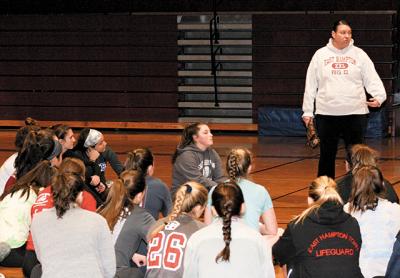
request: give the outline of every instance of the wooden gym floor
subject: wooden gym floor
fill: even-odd
[[[253,151],[255,164],[250,177],[253,181],[266,187],[272,198],[279,226],[284,228],[293,216],[301,212],[306,206],[307,187],[309,182],[314,179],[316,175],[319,151],[311,149],[305,146],[305,138],[299,137],[259,137],[253,133],[243,134],[230,134],[218,132],[214,132],[214,147],[221,156],[224,164],[226,156],[230,149],[236,147],[245,147]],[[155,176],[163,180],[167,185],[171,185],[171,156],[180,139],[180,132],[122,131],[124,132],[104,131],[105,139],[123,162],[128,151],[142,146],[151,148],[155,156]],[[382,139],[367,139],[367,144],[381,152],[380,166],[386,179],[393,183],[395,189],[400,195],[400,169],[399,165],[400,149],[396,144],[397,138],[386,138]],[[13,142],[16,130],[0,130],[0,164],[14,152]],[[337,178],[345,173],[343,147],[339,147],[336,165],[336,172]],[[113,179],[115,175],[111,168],[107,167],[107,179]],[[19,271],[8,273],[7,277],[22,277]],[[281,277],[281,272],[277,268],[277,277]]]

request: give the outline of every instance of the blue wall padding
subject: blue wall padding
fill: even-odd
[[[258,131],[260,136],[306,136],[306,130],[301,119],[302,113],[301,108],[274,106],[258,107]],[[387,136],[387,121],[384,109],[380,109],[376,111],[372,111],[369,115],[366,137],[371,138],[379,138]]]

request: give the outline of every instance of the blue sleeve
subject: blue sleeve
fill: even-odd
[[[270,196],[267,190],[263,187],[262,190],[262,194],[259,195],[262,196],[263,200],[262,202],[263,206],[263,210],[262,211],[264,212],[272,208],[273,208],[273,204]]]

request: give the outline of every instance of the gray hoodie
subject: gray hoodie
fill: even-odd
[[[181,149],[178,147],[178,155],[173,166],[172,183],[171,193],[174,195],[179,186],[188,181],[195,181],[203,185],[208,189],[226,180],[226,178],[222,170],[220,157],[214,149],[209,148],[204,151],[200,150],[195,144],[191,144]]]

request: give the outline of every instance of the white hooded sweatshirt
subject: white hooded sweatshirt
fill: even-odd
[[[373,63],[367,54],[361,49],[353,45],[353,39],[346,48],[342,49],[335,48],[332,43],[332,39],[330,39],[328,44],[324,47],[317,50],[312,59],[308,68],[303,103],[303,116],[313,116],[314,108],[314,99],[316,104],[315,110],[315,114],[339,116],[355,114],[365,114],[369,113],[364,89],[382,104],[386,99],[386,93],[382,82],[376,71]]]

